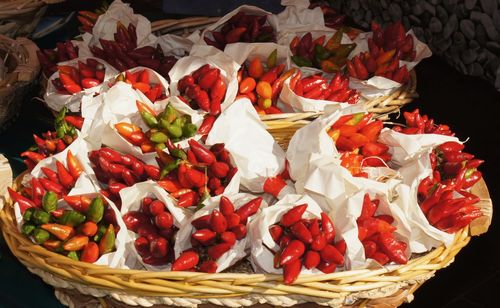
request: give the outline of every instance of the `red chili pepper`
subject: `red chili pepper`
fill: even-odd
[[[396,227],[393,226],[382,220],[370,217],[369,218],[365,218],[358,221],[358,225],[363,227],[367,229],[367,235],[365,236],[369,237],[377,233],[391,233],[395,231],[396,231]]]
[[[219,178],[221,179],[226,177],[228,173],[230,168],[229,165],[223,162],[218,162],[216,161],[210,165],[209,169],[215,177]]]
[[[33,201],[21,195],[9,187],[7,187],[10,196],[13,200],[13,201],[18,203],[20,208],[21,214],[25,214],[24,213],[28,208],[35,207],[41,207],[36,205]]]
[[[300,260],[300,257],[304,254],[305,250],[305,246],[303,242],[299,240],[292,240],[283,250],[281,255],[280,264],[282,266],[290,263],[296,260]]]
[[[210,151],[202,146],[201,144],[196,141],[192,139],[191,138],[188,142],[189,144],[191,149],[199,162],[209,165],[216,161],[215,155]]]
[[[37,163],[45,158],[46,158],[46,156],[42,154],[31,151],[26,151],[20,154],[21,157],[25,157],[31,160],[36,163]]]
[[[310,244],[311,249],[315,250],[316,251],[321,251],[325,247],[327,243],[326,238],[323,234],[319,234],[315,236]]]
[[[465,189],[471,188],[474,184],[475,184],[482,178],[482,174],[481,172],[476,170],[467,178],[466,178],[462,187]]]
[[[189,251],[184,251],[172,264],[171,270],[174,271],[184,271],[189,270],[193,268],[197,265],[199,261],[199,257],[198,253],[192,250],[187,250]]]
[[[361,218],[372,217],[375,213],[377,209],[377,204],[373,203],[370,198],[368,193],[367,192],[364,196],[363,204],[361,213],[359,217]]]
[[[261,196],[251,200],[239,208],[236,212],[239,216],[241,221],[244,221],[249,217],[255,214],[259,209],[263,200]]]
[[[336,264],[334,263],[330,263],[323,261],[321,261],[317,268],[324,273],[327,274],[335,272],[336,268]]]
[[[34,177],[31,180],[32,199],[36,206],[40,207],[42,203],[42,200],[45,194],[45,190],[38,180]]]
[[[303,204],[294,207],[284,214],[281,219],[280,224],[285,227],[288,227],[299,221],[306,210],[308,205],[307,204]]]
[[[189,191],[184,194],[181,195],[178,200],[178,204],[176,204],[180,207],[186,208],[189,207],[196,205],[199,200],[198,194],[197,193],[193,191]]]
[[[322,228],[325,238],[329,244],[330,243],[334,240],[336,234],[335,231],[334,225],[333,223],[327,214],[323,212],[321,212],[321,222]]]
[[[217,210],[215,209],[214,209],[211,214],[210,219],[210,226],[213,231],[219,234],[220,234],[226,231],[227,227],[227,222],[223,214]]]
[[[196,240],[203,245],[208,246],[206,245],[211,245],[217,234],[213,231],[209,229],[199,229],[201,230],[196,230],[191,236],[192,238]]]
[[[211,273],[215,273],[217,270],[218,265],[217,264],[215,261],[211,260],[207,260],[201,264],[199,270],[200,272]]]
[[[375,253],[377,250],[377,245],[374,241],[366,240],[362,242],[362,244],[364,248],[366,258],[372,258]]]
[[[67,155],[67,163],[69,171],[69,172],[74,179],[77,179],[83,171],[83,168],[78,159],[74,156],[70,150],[68,150]]]
[[[313,238],[309,229],[305,226],[303,222],[299,221],[292,225],[290,228],[291,233],[298,239],[307,244],[311,244],[313,242]]]
[[[64,166],[61,162],[57,161],[56,160],[56,164],[59,180],[60,182],[64,187],[69,189],[72,188],[75,182],[75,179]]]
[[[219,202],[219,206],[221,213],[225,216],[235,212],[234,206],[230,199],[225,196],[222,196]]]
[[[283,266],[283,277],[284,283],[288,285],[293,283],[296,280],[300,273],[300,271],[302,267],[302,263],[300,259],[296,259],[291,261],[284,265]]]
[[[320,253],[322,260],[329,263],[334,263],[338,265],[343,265],[344,263],[344,256],[340,254],[336,247],[330,244],[327,244]]]
[[[39,181],[44,188],[45,190],[54,192],[55,193],[58,195],[62,195],[64,191],[64,187],[57,182],[54,182],[50,180],[43,178],[38,178]]]
[[[444,152],[443,155],[444,160],[450,162],[460,162],[464,161],[471,160],[474,158],[474,155],[468,153],[462,152],[453,151],[451,152]]]
[[[400,242],[396,240],[392,234],[388,233],[381,233],[378,238],[378,242],[383,252],[388,256],[390,260],[398,264],[406,264],[408,261],[407,255],[406,257],[404,246],[400,244]]]
[[[213,246],[208,249],[207,253],[210,258],[214,260],[218,260],[222,255],[231,249],[232,245],[228,243],[221,243]]]
[[[269,229],[271,236],[276,243],[279,243],[279,241],[281,237],[283,234],[283,229],[281,226],[277,225],[272,225]]]
[[[286,186],[286,183],[282,177],[278,175],[278,176],[267,178],[263,186],[263,191],[272,195],[277,198],[282,189]]]
[[[198,187],[203,187],[207,182],[207,178],[205,174],[193,168],[187,168],[185,175],[186,178],[191,185],[200,188]]]

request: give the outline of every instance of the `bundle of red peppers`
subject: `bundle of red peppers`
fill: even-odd
[[[122,81],[131,85],[133,89],[139,90],[141,92],[153,103],[167,98],[167,97],[161,83],[153,83],[151,80],[152,74],[147,70],[139,70],[135,72],[127,71],[120,74],[116,77],[115,82]]]
[[[77,138],[77,134],[76,129],[80,130],[82,128],[84,119],[80,116],[74,115],[67,115],[67,108],[63,108],[55,118],[55,131],[47,131],[46,133],[42,133],[42,137],[35,134],[32,134],[36,145],[21,154],[21,157],[25,157],[24,162],[28,169],[29,170],[33,169],[38,162],[47,157],[61,152]]]
[[[292,60],[298,67],[315,67],[322,70],[327,73],[332,73],[338,71],[345,66],[348,57],[352,50],[356,47],[356,43],[346,44],[341,44],[343,34],[343,30],[337,30],[325,44],[326,37],[324,34],[313,40],[311,32],[306,33],[300,39],[298,36],[293,38],[290,44],[290,49],[292,53]]]
[[[420,207],[427,218],[430,224],[441,230],[450,233],[454,233],[470,224],[471,221],[483,215],[481,209],[473,205],[480,201],[480,198],[468,190],[482,178],[482,173],[476,169],[485,161],[479,159],[475,159],[473,155],[462,151],[465,145],[457,142],[450,141],[442,144],[434,149],[430,155],[430,159],[433,170],[433,174],[420,182],[418,188],[418,198]]]
[[[52,83],[60,94],[71,95],[80,92],[84,89],[87,89],[95,87],[99,85],[104,81],[105,75],[105,68],[103,64],[94,59],[90,58],[86,60],[86,63],[78,60],[78,68],[68,65],[58,65],[57,68],[59,73],[59,77],[52,80]]]
[[[134,242],[134,246],[144,263],[155,266],[164,265],[173,261],[174,257],[173,249],[174,245],[175,234],[178,228],[174,224],[174,219],[172,215],[161,200],[148,197],[142,198],[140,210],[136,211],[130,211],[122,216],[128,230],[132,231],[138,235]]]
[[[166,143],[170,154],[167,154],[161,151],[157,151],[158,156],[157,159],[161,169],[159,185],[171,194],[170,195],[178,200],[177,205],[181,207],[189,207],[196,206],[207,197],[219,195],[223,193],[226,187],[237,172],[237,168],[233,166],[231,160],[229,152],[224,148],[224,144],[216,144],[208,149],[193,139],[188,140],[189,149],[185,150],[170,143]]]
[[[276,34],[272,26],[267,23],[267,15],[254,15],[243,12],[238,12],[222,25],[219,30],[207,32],[203,38],[206,43],[219,49],[224,50],[225,46],[232,43],[243,42],[251,43],[252,42],[276,42]],[[212,39],[206,34],[211,34],[214,39]]]
[[[156,48],[151,46],[137,47],[137,35],[135,25],[131,23],[126,27],[121,22],[117,22],[116,32],[114,35],[114,40],[109,40],[99,39],[101,47],[95,46],[89,46],[90,50],[94,56],[103,59],[119,71],[122,72],[135,67],[142,66],[150,68],[160,73],[165,78],[169,80],[168,73],[178,59],[173,56],[165,56],[162,48],[158,44]]]
[[[389,148],[384,144],[377,141],[383,126],[382,121],[378,120],[370,121],[373,114],[365,113],[357,113],[342,116],[329,128],[327,132],[334,142],[337,149],[341,154],[341,165],[349,170],[353,176],[367,177],[367,174],[361,169],[364,167],[379,167],[383,166],[392,158],[388,152]]]
[[[56,49],[41,49],[36,51],[38,59],[42,68],[45,77],[48,78],[57,71],[57,63],[75,59],[78,58],[78,47],[68,40],[68,41],[56,43]]]
[[[272,114],[281,113],[281,111],[277,106],[277,99],[283,87],[284,81],[290,77],[294,73],[295,69],[291,69],[285,72],[285,64],[277,64],[277,50],[269,54],[264,65],[260,59],[256,57],[249,61],[247,65],[243,65],[238,72],[239,95],[235,99],[244,98],[248,98],[252,103],[259,114]]]
[[[349,78],[340,73],[336,73],[332,80],[328,83],[327,79],[319,75],[314,75],[302,78],[301,70],[299,71],[290,79],[290,89],[296,94],[305,98],[320,100],[326,100],[334,102],[344,102],[350,104],[356,104],[360,98],[360,94],[357,90],[349,88]]]
[[[280,222],[271,226],[269,231],[273,239],[280,248],[278,251],[274,251],[274,268],[283,268],[283,279],[285,284],[291,284],[298,278],[303,266],[307,269],[311,269],[316,268],[326,274],[334,272],[338,266],[344,266],[344,256],[346,249],[346,244],[344,240],[335,241],[336,235],[334,225],[326,213],[321,212],[321,219],[317,218],[306,219],[302,217],[307,210],[308,204],[303,204],[290,208],[281,218]]]
[[[219,202],[219,209],[214,209],[208,214],[198,217],[190,223],[195,228],[190,239],[192,248],[181,253],[177,259],[172,264],[171,271],[197,271],[209,273],[215,273],[218,267],[217,260],[227,252],[232,249],[237,242],[243,239],[247,236],[247,223],[249,218],[258,212],[262,202],[262,198],[258,197],[251,200],[237,209],[229,198],[222,196]]]
[[[358,232],[358,239],[362,242],[364,249],[366,258],[371,258],[377,261],[380,265],[384,265],[390,262],[394,262],[398,264],[406,264],[408,260],[406,253],[407,243],[396,239],[394,234],[397,229],[392,225],[394,218],[390,215],[375,215],[379,205],[380,199],[370,199],[369,193],[364,195],[361,215],[357,218]]]

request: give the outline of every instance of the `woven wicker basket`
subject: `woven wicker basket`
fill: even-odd
[[[492,212],[492,205],[486,185],[482,180],[471,189],[482,199],[478,205],[482,209],[484,216],[473,221],[471,225],[457,233],[452,244],[448,247],[441,246],[424,255],[415,256],[405,265],[374,270],[364,269],[317,275],[301,275],[293,285],[283,285],[281,275],[263,274],[253,274],[247,261],[241,263],[226,273],[210,274],[191,272],[156,272],[116,269],[75,261],[37,246],[16,230],[12,201],[6,198],[4,209],[0,212],[0,221],[4,238],[14,255],[33,273],[41,277],[47,283],[56,288],[56,295],[63,303],[80,307],[84,305],[110,307],[165,305],[180,306],[195,306],[199,304],[212,304],[233,307],[267,303],[276,306],[288,306],[305,302],[312,302],[333,307],[396,307],[413,298],[413,293],[423,283],[434,275],[437,270],[447,266],[454,260],[454,256],[467,244],[472,236],[486,232],[491,222]],[[0,181],[0,195],[10,181],[11,174],[0,156],[0,180],[8,176],[8,180]],[[15,189],[22,179],[22,174],[14,182]],[[0,197],[0,209],[3,201]]]
[[[35,79],[38,74],[40,67],[36,54],[37,47],[33,42],[25,38],[12,39],[6,36],[0,35],[0,62],[5,60],[5,66],[7,70],[5,78],[0,81],[0,131],[7,126],[7,123],[16,116],[23,100],[30,89],[34,84]]]
[[[12,37],[22,35],[30,35],[36,27],[40,19],[45,12],[47,3],[48,4],[63,2],[65,0],[0,0],[0,33]]]

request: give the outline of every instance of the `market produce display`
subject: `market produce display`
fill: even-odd
[[[359,33],[343,25],[344,18],[321,3],[284,12],[300,21],[320,12],[330,33],[316,37],[299,29],[285,46],[286,61],[278,61],[278,48],[267,54],[244,56],[244,61],[231,63],[223,50],[233,43],[249,44],[281,41],[277,16],[246,6],[233,11],[214,28],[205,31],[195,40],[189,58],[164,53],[157,39],[139,16],[118,0],[104,14],[80,12],[79,19],[92,38],[78,43],[78,48],[70,41],[58,44],[55,50],[38,51],[38,58],[57,95],[70,97],[48,106],[59,112],[55,120],[55,131],[33,135],[36,145],[23,153],[28,170],[9,191],[12,222],[31,243],[78,261],[108,266],[105,270],[121,270],[125,278],[128,269],[151,278],[151,284],[173,278],[168,287],[183,296],[189,289],[178,289],[175,283],[210,279],[204,287],[214,291],[220,280],[196,274],[228,272],[225,294],[247,294],[250,287],[275,295],[279,293],[331,298],[330,292],[345,292],[339,284],[339,290],[323,289],[324,284],[332,287],[352,273],[366,273],[390,265],[390,269],[380,275],[398,275],[392,271],[452,244],[454,235],[458,239],[468,236],[468,226],[484,214],[479,204],[481,197],[470,190],[483,178],[478,169],[483,161],[464,151],[465,145],[456,138],[450,128],[415,110],[403,113],[405,124],[385,123],[374,113],[365,111],[364,104],[371,95],[379,99],[410,82],[410,71],[424,56],[417,54],[414,38],[398,21],[384,28],[373,22],[371,33]],[[115,25],[96,35],[91,33],[104,22]],[[391,86],[372,85],[365,82],[375,76]],[[118,9],[124,14],[123,23],[108,13]],[[278,143],[271,135],[286,134],[285,142]],[[345,32],[357,43],[341,43]],[[165,273],[160,278],[136,270]],[[300,112],[309,112],[318,118],[311,121]],[[309,111],[306,104],[325,104]],[[168,293],[161,282],[156,292]],[[325,274],[341,278],[321,280]],[[369,286],[359,292],[381,288]],[[258,160],[247,153],[259,153]],[[261,122],[268,118],[279,120],[272,122]],[[262,276],[249,276],[248,271]]]

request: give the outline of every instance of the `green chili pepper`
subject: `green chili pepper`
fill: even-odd
[[[99,242],[99,253],[102,255],[113,251],[115,246],[115,233],[114,228],[112,224],[110,224]]]
[[[169,133],[172,137],[177,138],[178,138],[182,136],[182,126],[179,126],[172,124],[167,127],[168,134]],[[174,122],[175,124],[175,121]]]
[[[67,254],[67,258],[68,257],[73,260],[78,261],[79,261],[79,257],[77,252],[75,251],[71,251]]]
[[[166,147],[165,143],[158,143],[157,145],[156,143],[156,148],[160,150],[164,150]]]
[[[291,56],[292,60],[297,66],[302,67],[306,66],[308,67],[312,67],[312,62],[309,60],[303,57],[299,56]]]
[[[97,197],[92,200],[92,201],[87,212],[87,218],[92,221],[96,223],[98,223],[102,220],[104,213],[104,203],[102,198],[98,197]]]
[[[165,143],[169,138],[167,135],[160,131],[159,131],[151,134],[150,140],[155,143]]]
[[[21,232],[25,235],[30,235],[36,228],[33,224],[25,223],[21,228]]]
[[[32,218],[34,211],[35,213],[35,208],[31,207],[32,208],[28,208],[23,215],[23,220],[26,222],[30,222]]]
[[[154,117],[151,113],[144,111],[140,113],[142,118],[146,124],[147,125],[152,128],[158,126],[158,121],[155,116]]]
[[[324,47],[318,44],[314,46],[315,58],[318,63],[329,58],[331,55]]]
[[[42,210],[36,209],[33,214],[31,218],[31,220],[34,224],[39,225],[45,224],[49,222],[50,220],[50,214]]]
[[[82,214],[74,210],[69,210],[64,212],[60,219],[60,224],[73,227],[79,226],[81,224],[86,220],[85,215]]]
[[[51,191],[47,191],[44,196],[42,202],[42,206],[44,210],[50,213],[51,212],[57,209],[57,201],[58,199],[57,194]]]
[[[269,55],[266,62],[267,62],[267,68],[270,69],[276,66],[277,60],[277,49],[274,49]]]
[[[161,171],[160,178],[162,178],[167,175],[172,171],[176,169],[180,164],[182,161],[182,159],[176,159],[176,160],[164,166],[162,170]]]
[[[162,114],[161,118],[165,120],[169,123],[171,123],[176,119],[178,115],[176,109],[175,111],[174,107],[169,104],[170,105],[167,105],[163,113]]]
[[[38,228],[36,228],[33,232],[33,237],[36,243],[38,244],[42,244],[50,238],[50,233],[45,230]]]
[[[342,44],[340,47],[333,51],[334,56],[337,58],[347,58],[348,56],[356,46],[355,42],[351,44]]]
[[[187,123],[189,124],[184,125],[183,130],[183,136],[188,138],[194,136],[196,134],[197,130],[197,126],[191,123]]]
[[[99,242],[102,237],[106,231],[107,229],[105,225],[103,224],[99,224],[98,226],[98,230],[96,234],[93,239],[94,239],[95,242]]]

